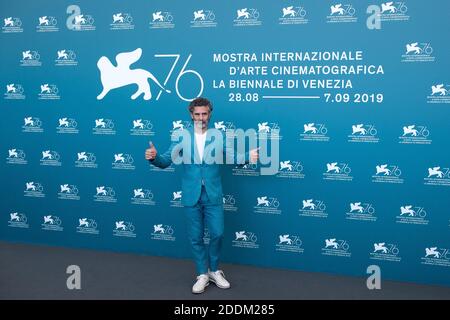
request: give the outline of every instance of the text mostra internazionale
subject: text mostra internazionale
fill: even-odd
[[[273,52],[251,53],[213,53],[213,62],[228,64],[228,76],[253,76],[252,79],[229,80],[229,88],[280,88],[284,87],[282,80],[257,79],[253,78],[255,76],[261,77],[268,76],[314,76],[340,75],[361,76],[367,75],[369,76],[384,75],[384,69],[382,65],[378,64],[363,64],[363,51],[300,51],[296,52]],[[351,88],[352,84],[350,79],[322,79],[312,80],[302,79],[302,87],[317,88]],[[224,88],[225,84],[221,81],[218,86],[215,83],[216,88]]]

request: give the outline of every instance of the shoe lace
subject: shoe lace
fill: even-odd
[[[223,277],[224,279],[225,277],[224,272],[222,270],[218,270],[212,273],[214,274],[214,275]]]

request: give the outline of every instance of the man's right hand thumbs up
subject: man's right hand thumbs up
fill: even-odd
[[[149,144],[149,148],[147,149],[146,150],[145,155],[145,159],[148,160],[154,160],[157,154],[157,151],[152,142],[150,140]]]

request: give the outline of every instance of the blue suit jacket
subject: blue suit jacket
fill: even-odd
[[[234,149],[226,146],[225,134],[219,130],[213,129],[208,129],[205,144],[205,148],[202,161],[200,161],[195,141],[194,129],[191,127],[183,130],[188,130],[190,135],[191,140],[189,144],[191,150],[184,150],[180,143],[176,141],[172,143],[166,152],[162,154],[158,153],[154,159],[148,161],[152,164],[163,169],[171,165],[172,161],[172,153],[189,160],[182,163],[183,170],[182,179],[182,204],[186,206],[194,206],[198,201],[200,197],[202,184],[204,184],[209,198],[212,204],[221,204],[223,201],[222,185],[220,171],[220,164],[210,162],[216,156],[215,152],[207,152],[207,149],[214,147],[216,152],[221,153],[223,163],[236,163],[242,165],[249,162],[248,155],[248,151],[244,154],[234,154]],[[215,135],[211,133],[214,130],[215,134],[221,133],[223,139],[215,139]]]

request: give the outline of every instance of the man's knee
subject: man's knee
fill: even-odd
[[[223,238],[224,233],[224,229],[223,226],[219,226],[219,227],[212,228],[208,231],[210,231],[210,239],[214,239]]]
[[[197,231],[193,232],[191,231],[189,234],[189,239],[192,244],[203,244],[204,240],[204,232]]]

